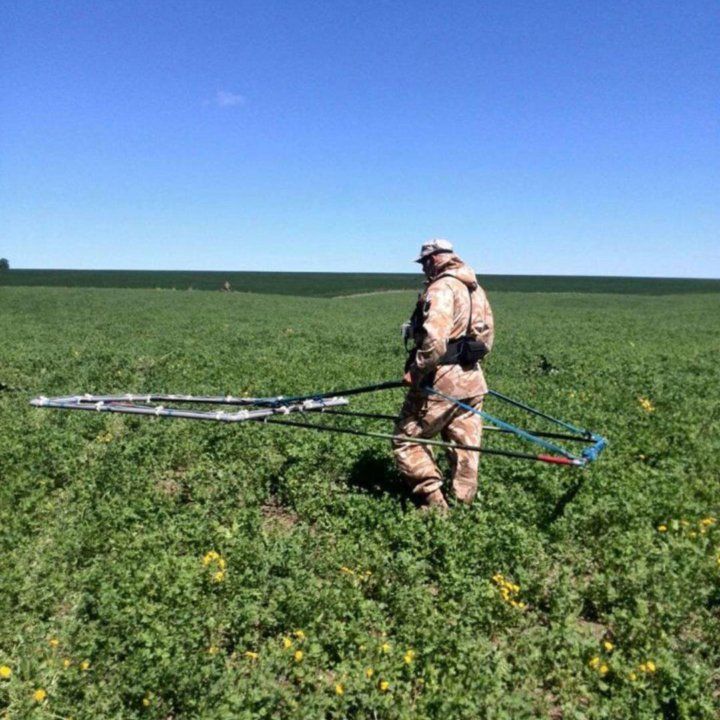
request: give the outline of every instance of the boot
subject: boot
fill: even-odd
[[[450,509],[440,489],[437,489],[424,496],[423,503],[420,507],[421,510],[426,512],[432,510],[438,511],[444,514]]]

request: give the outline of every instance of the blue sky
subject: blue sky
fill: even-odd
[[[589,1],[334,1],[32,2],[5,3],[0,34],[0,253],[15,267],[416,272],[411,262],[420,244],[430,237],[447,237],[479,273],[566,274],[720,277],[720,7],[715,0]]]

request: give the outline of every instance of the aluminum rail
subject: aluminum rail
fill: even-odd
[[[321,400],[308,400],[298,403],[235,412],[188,410],[158,406],[150,407],[109,399],[114,396],[99,396],[105,399],[98,399],[98,396],[79,396],[72,398],[49,398],[41,397],[31,400],[30,404],[36,407],[140,415],[234,423],[265,419],[275,415],[321,411],[327,408],[348,405],[347,399],[339,397],[329,398]]]

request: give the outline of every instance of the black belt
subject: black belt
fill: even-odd
[[[467,336],[456,340],[450,340],[447,345],[447,349],[445,353],[438,362],[439,365],[459,364],[464,366],[469,365],[473,365],[481,360],[490,352],[484,342]]]

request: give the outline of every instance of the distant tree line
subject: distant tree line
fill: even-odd
[[[6,271],[10,269],[9,261],[5,258],[0,258],[0,271]]]

